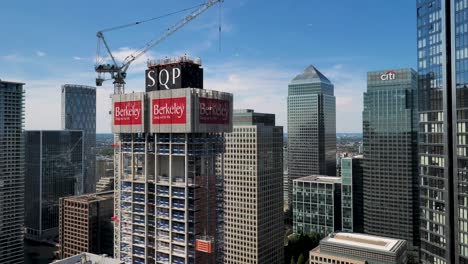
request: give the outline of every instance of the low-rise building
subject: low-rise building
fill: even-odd
[[[341,263],[352,264],[407,264],[407,242],[404,240],[354,233],[333,233],[320,241],[320,245],[310,251],[309,258],[309,264]]]
[[[323,176],[313,175],[297,179],[293,181],[293,232],[297,234],[310,234],[317,233],[323,236],[327,235],[341,229],[341,178],[337,177]]]
[[[124,262],[119,260],[108,257],[105,255],[98,255],[87,253],[82,253],[77,255],[66,258],[61,260],[57,260],[51,263],[52,264],[84,264],[82,263],[89,264],[124,264]]]
[[[60,258],[67,258],[83,252],[87,252],[97,254],[102,254],[113,255],[113,228],[112,219],[113,215],[114,195],[113,191],[62,198],[60,200],[59,237],[59,248]]]

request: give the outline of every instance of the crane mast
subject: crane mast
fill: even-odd
[[[188,15],[169,28],[161,37],[154,39],[149,42],[141,49],[126,57],[121,66],[119,66],[104,36],[103,31],[99,31],[97,34],[98,41],[102,41],[108,53],[112,60],[112,64],[98,64],[95,66],[95,70],[98,74],[96,81],[96,86],[101,86],[106,79],[104,77],[106,73],[109,73],[114,82],[114,94],[121,94],[125,93],[125,80],[127,73],[127,71],[131,64],[151,49],[162,42],[167,38],[202,14],[217,3],[223,2],[223,0],[210,0]]]

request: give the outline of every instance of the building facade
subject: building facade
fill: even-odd
[[[333,84],[319,71],[315,67],[310,66],[301,74],[295,77],[289,85],[288,92],[288,160],[289,158],[288,166],[291,179],[295,179],[313,174],[332,176],[336,175],[336,102]]]
[[[63,259],[77,255],[84,252],[96,254],[100,255],[105,254],[109,256],[113,256],[113,225],[112,220],[114,213],[114,205],[113,207],[114,195],[112,191],[102,193],[90,194],[60,198],[59,209],[59,254],[61,259]]]
[[[182,87],[179,81],[179,86],[161,90],[150,88],[148,92],[113,95],[113,132],[116,138],[115,147],[115,191],[114,257],[128,263],[202,263],[211,264],[222,262],[224,249],[223,212],[223,175],[217,174],[217,162],[223,163],[224,143],[223,133],[232,132],[232,115],[233,99],[232,94],[203,89]],[[179,68],[201,68],[197,61],[184,59],[149,62],[148,74],[155,71],[172,71],[175,67],[181,73],[179,77],[188,82],[192,72],[201,73],[197,70],[183,71]],[[149,86],[159,81],[156,74],[149,81]]]
[[[58,236],[59,218],[59,198],[67,196],[81,194],[83,190],[83,173],[84,169],[83,156],[83,131],[62,130],[57,131],[26,131],[25,139],[28,150],[26,154],[25,183],[25,219],[26,237],[35,240],[53,240]]]
[[[308,176],[293,180],[293,232],[297,234],[311,234],[316,233],[325,236],[341,229],[342,225],[341,220],[341,177],[319,176]]]
[[[349,232],[362,233],[364,229],[364,224],[363,183],[363,169],[362,165],[363,161],[363,156],[356,156],[352,158],[348,157],[341,159],[341,175],[342,183],[341,187],[342,203],[342,231]]]
[[[9,82],[0,80],[0,259],[2,263],[9,264],[23,263],[23,235],[24,213],[24,165],[25,161],[24,138],[24,96],[23,83]]]
[[[261,263],[283,263],[284,255],[284,222],[279,220],[283,218],[283,166],[282,162],[283,142],[283,128],[275,125],[275,114],[269,114],[257,113],[252,110],[235,110],[233,118],[233,132],[225,135],[226,139],[224,159],[224,198],[225,254],[224,263],[228,264]]]
[[[367,90],[364,94],[363,131],[364,160],[363,166],[364,204],[364,232],[373,235],[397,238],[407,240],[410,248],[416,256],[419,243],[419,213],[417,157],[417,73],[411,69],[391,70],[369,72],[367,78]]]
[[[330,263],[363,264],[405,264],[408,262],[407,251],[407,242],[404,240],[354,233],[334,233],[325,238],[320,241],[320,245],[312,250],[309,255],[309,264],[326,264]]]
[[[416,0],[417,11],[419,94],[419,165],[421,212],[421,259],[423,263],[468,263],[468,185],[467,124],[468,104],[466,100],[468,79],[467,69],[466,65],[468,57],[466,40],[468,33],[465,29],[468,6],[464,1],[456,0]]]
[[[61,107],[62,125],[62,129],[75,130],[82,130],[84,133],[84,161],[85,165],[84,178],[84,193],[91,193],[95,192],[95,186],[98,180],[96,177],[96,88],[94,87],[78,85],[67,84],[62,86],[62,102]]]
[[[305,71],[294,78],[289,85],[288,90],[288,170],[290,181],[310,175],[323,175],[332,176],[336,175],[336,101],[334,95],[334,86],[324,75],[313,66],[309,66]]]

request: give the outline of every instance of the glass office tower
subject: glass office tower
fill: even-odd
[[[468,39],[467,20],[468,6],[466,1],[456,0],[417,0],[418,55],[419,89],[419,104],[420,114],[419,137],[421,221],[421,260],[425,263],[468,263],[468,175],[467,136],[468,102],[467,98],[468,72]]]
[[[336,110],[333,84],[319,71],[314,66],[310,66],[302,73],[295,77],[289,85],[288,92],[288,165],[290,182],[289,187],[289,199],[291,199],[292,186],[291,181],[296,179],[314,174],[332,176],[336,175]]]
[[[85,164],[84,179],[84,193],[94,193],[98,179],[96,175],[96,121],[96,87],[67,84],[62,86],[62,114],[62,129],[81,130],[84,132],[84,160]]]
[[[348,157],[341,159],[341,175],[342,183],[341,187],[342,209],[342,231],[348,232],[363,233],[363,178],[363,170],[362,166],[363,160],[363,156],[356,156],[354,157]]]
[[[58,131],[26,131],[25,139],[28,150],[26,154],[25,185],[25,216],[26,238],[37,240],[53,240],[58,237],[59,217],[59,198],[74,195],[81,194],[83,187],[83,131],[60,130]]]
[[[416,256],[419,243],[418,193],[417,152],[417,73],[411,69],[397,69],[399,70],[379,71],[369,72],[367,78],[367,90],[364,94],[363,131],[364,160],[363,164],[364,208],[364,232],[369,234],[403,239],[407,240],[412,254]]]
[[[9,82],[0,80],[0,262],[4,264],[15,264],[23,262],[23,235],[24,213],[24,139],[23,135],[24,123],[24,96],[23,83]]]
[[[331,177],[317,175],[313,175],[293,180],[293,233],[298,234],[312,234],[317,233],[324,237],[342,228],[341,205],[341,177]]]

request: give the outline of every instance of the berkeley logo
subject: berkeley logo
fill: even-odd
[[[153,99],[152,104],[152,124],[186,124],[186,100],[185,96],[180,98]]]
[[[141,101],[128,101],[124,102],[115,102],[114,107],[114,125],[141,125],[142,121],[142,108]]]
[[[209,98],[200,98],[199,106],[200,110],[199,119],[200,117],[200,123],[211,124],[229,124],[230,114],[230,102],[226,100],[213,99]]]
[[[380,78],[383,81],[395,80],[396,78],[396,72],[391,70],[386,73],[381,75]]]

